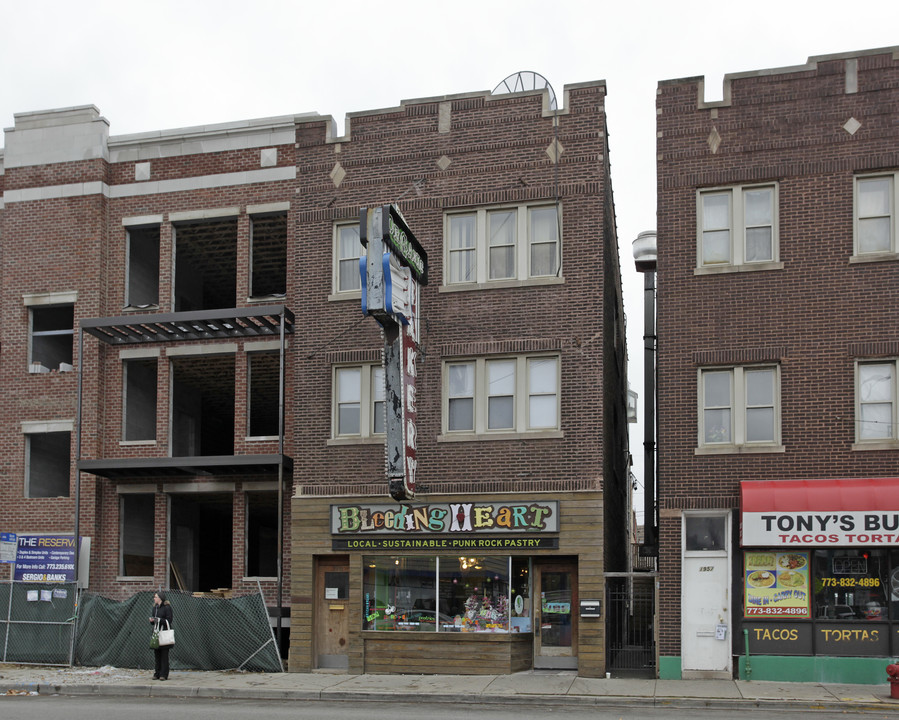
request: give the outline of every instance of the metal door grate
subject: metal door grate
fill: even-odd
[[[617,677],[656,677],[654,625],[654,576],[607,577],[607,670]]]

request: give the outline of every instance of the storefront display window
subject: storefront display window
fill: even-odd
[[[436,574],[436,559],[432,557],[368,557],[364,559],[363,602],[363,630],[415,630],[420,631],[435,630],[437,625],[435,580]]]
[[[511,558],[507,556],[471,556],[459,557],[367,557],[363,559],[363,630],[393,631],[486,632],[491,633],[532,632],[532,604],[530,584],[530,562],[528,558]]]
[[[465,632],[509,632],[509,557],[440,557],[440,611],[452,619],[452,625],[441,629]]]
[[[853,620],[886,620],[888,613],[886,598],[888,563],[885,549],[866,550],[845,548],[815,550],[814,558],[815,615],[818,619]]]
[[[512,557],[512,564],[510,606],[510,633],[532,633],[532,605],[530,589],[530,560],[526,558],[518,558]]]

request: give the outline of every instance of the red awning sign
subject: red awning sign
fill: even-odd
[[[899,478],[880,478],[876,479],[831,479],[741,482],[742,542],[743,547],[784,546],[819,546],[860,547],[899,545]]]

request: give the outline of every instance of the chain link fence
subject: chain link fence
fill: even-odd
[[[172,608],[176,643],[170,653],[170,667],[174,670],[220,670],[237,669],[260,672],[283,672],[281,659],[272,631],[266,606],[261,593],[232,598],[198,597],[188,592],[171,590],[165,591]],[[82,593],[75,647],[75,662],[81,665],[149,669],[154,668],[154,655],[149,645],[152,629],[151,618],[154,590],[139,593],[124,601],[114,601],[92,593]]]
[[[74,583],[62,584],[31,583],[7,581],[0,584],[0,659],[6,663],[57,665],[71,665],[71,660],[77,601],[77,591]]]

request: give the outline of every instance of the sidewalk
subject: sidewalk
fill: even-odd
[[[578,677],[572,672],[524,672],[511,675],[470,676],[438,675],[353,675],[326,673],[250,673],[235,671],[173,671],[166,682],[151,680],[151,671],[116,668],[66,668],[0,664],[0,694],[114,695],[140,697],[220,697],[245,699],[416,702],[426,698],[429,702],[575,705],[619,707],[632,705],[710,708],[746,707],[885,711],[894,708],[899,718],[899,700],[890,700],[890,685],[838,685],[834,684],[713,680],[591,679]]]

